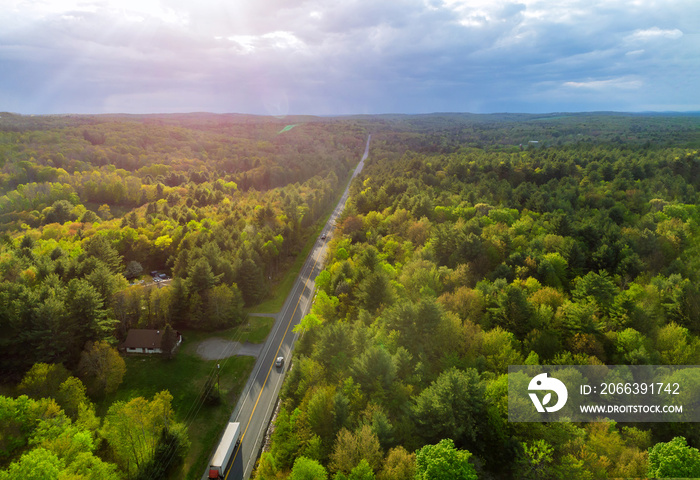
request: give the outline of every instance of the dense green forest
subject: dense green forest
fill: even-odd
[[[700,156],[697,150],[700,124],[696,117],[586,115],[475,119],[458,115],[376,118],[368,164],[351,186],[351,199],[331,243],[330,262],[316,280],[317,294],[312,310],[296,330],[302,333],[282,395],[271,446],[259,462],[255,478],[332,479],[525,478],[530,479],[700,477],[700,437],[694,424],[509,423],[507,417],[507,365],[696,364],[700,361],[700,210]]]
[[[357,123],[299,117],[282,120],[232,115],[104,116],[22,116],[0,114],[0,372],[3,389],[14,396],[0,397],[0,478],[16,478],[16,472],[31,470],[39,478],[156,478],[188,449],[186,426],[175,421],[188,412],[174,412],[170,392],[161,392],[151,399],[139,397],[109,405],[103,418],[98,418],[94,404],[117,390],[126,367],[116,348],[131,328],[217,330],[239,325],[245,318],[245,308],[260,303],[295,260],[319,219],[328,214],[364,146],[367,132]],[[168,281],[155,283],[149,272],[166,275]]]
[[[242,123],[222,117],[215,125],[209,116],[179,119],[103,117],[85,118],[50,119],[41,118],[35,130],[28,126],[0,133],[0,212],[4,233],[0,247],[0,322],[2,326],[0,368],[4,376],[17,378],[36,362],[63,362],[74,367],[86,342],[112,338],[122,340],[129,327],[161,327],[168,323],[181,328],[220,328],[240,320],[243,306],[257,303],[266,296],[269,282],[302,246],[303,232],[331,206],[335,193],[361,150],[363,131],[350,125],[311,122],[279,134],[284,123],[251,119]],[[148,271],[165,271],[174,277],[170,288],[156,289],[127,284]]]
[[[699,246],[700,118],[694,116],[609,114],[360,116],[337,118],[291,117],[282,119],[237,115],[179,115],[25,116],[0,113],[0,480],[31,471],[37,478],[104,479],[157,478],[172,473],[191,445],[183,415],[168,390],[102,404],[120,386],[127,366],[116,348],[131,327],[214,331],[242,324],[247,308],[260,303],[290,267],[320,220],[329,212],[372,132],[370,159],[351,187],[351,200],[331,239],[331,255],[317,282],[316,302],[297,330],[302,333],[283,392],[270,451],[262,454],[256,477],[352,479],[690,477],[700,474],[700,435],[686,424],[508,424],[506,366],[517,364],[698,364],[700,336]],[[162,273],[170,279],[155,284],[148,272]]]

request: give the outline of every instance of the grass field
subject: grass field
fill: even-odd
[[[268,317],[249,316],[246,322],[239,326],[224,330],[213,332],[204,332],[190,331],[183,334],[188,341],[188,344],[197,344],[202,341],[209,338],[221,338],[232,341],[256,343],[263,343],[267,337],[274,323],[274,318]]]

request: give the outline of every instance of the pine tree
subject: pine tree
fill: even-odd
[[[237,283],[245,301],[246,305],[251,305],[260,301],[266,295],[266,287],[263,275],[261,269],[250,259],[246,259],[242,263],[238,273]]]
[[[161,344],[162,356],[166,359],[172,359],[174,356],[174,350],[176,346],[177,342],[177,333],[168,323],[166,325],[162,332]]]

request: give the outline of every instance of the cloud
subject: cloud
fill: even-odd
[[[243,53],[248,54],[253,54],[260,50],[270,49],[287,50],[299,50],[304,48],[304,43],[291,32],[283,31],[276,31],[257,36],[251,35],[234,35],[225,38],[238,45]],[[217,39],[221,39],[225,37],[217,37]]]
[[[569,81],[562,84],[567,87],[578,89],[603,90],[618,89],[638,89],[644,85],[640,80],[636,80],[624,78],[619,78],[618,79],[596,80],[579,82]]]
[[[689,105],[700,103],[697,89],[682,79],[698,75],[700,50],[694,18],[700,17],[700,3],[693,0],[670,0],[666,2],[609,0],[503,0],[346,0],[334,3],[328,0],[168,0],[70,0],[46,2],[9,2],[0,19],[0,63],[4,68],[0,90],[15,110],[31,113],[70,111],[170,111],[182,109],[260,113],[364,113],[450,110],[587,109],[593,95],[610,110],[633,106],[636,98],[655,105],[678,104],[684,94]],[[661,75],[671,83],[662,86]]]
[[[641,42],[652,41],[660,39],[669,39],[673,40],[681,38],[683,36],[683,32],[678,29],[661,29],[657,27],[651,27],[653,28],[637,30],[625,38],[627,40],[633,42]]]

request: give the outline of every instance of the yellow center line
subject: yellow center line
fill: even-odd
[[[272,362],[269,369],[259,394],[257,398],[245,429],[242,435],[238,446],[230,463],[233,465],[240,450],[243,439],[245,436],[249,427],[267,381],[274,365],[274,362]],[[275,358],[276,358],[285,339],[304,292],[306,289],[306,281],[310,279],[310,275],[315,269],[318,259],[318,257],[314,259],[314,263],[310,273],[303,283],[303,287],[298,299],[283,336],[275,354]],[[231,470],[229,469],[224,479],[227,480]]]

